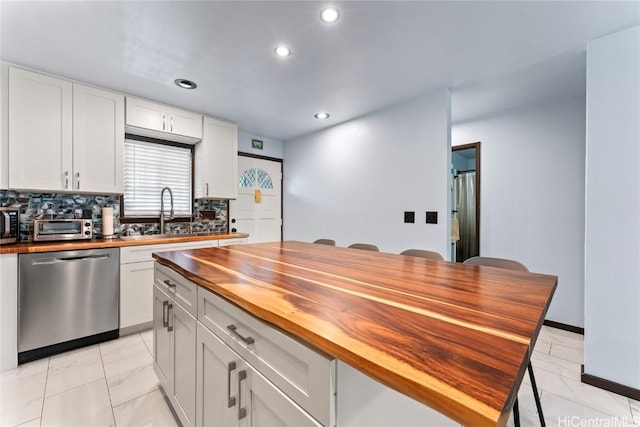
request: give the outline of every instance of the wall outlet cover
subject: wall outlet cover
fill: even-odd
[[[404,214],[404,223],[415,223],[415,212],[413,211],[405,211]]]
[[[438,212],[436,211],[426,211],[426,223],[429,224],[437,224],[438,222]]]

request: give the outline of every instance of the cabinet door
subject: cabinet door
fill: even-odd
[[[119,94],[82,85],[73,84],[73,189],[77,191],[83,191],[105,193],[124,193],[123,172],[124,150],[124,96]]]
[[[195,424],[196,397],[196,320],[179,305],[171,301],[169,329],[172,329],[173,337],[172,348],[173,392],[174,408],[183,426],[189,426]]]
[[[196,179],[200,182],[196,182],[196,197],[235,199],[237,194],[237,125],[227,122],[205,117],[204,122],[204,129],[202,142],[196,148]]]
[[[153,261],[149,261],[130,264],[122,264],[120,267],[120,329],[149,322],[153,320],[153,294],[154,272],[154,265]]]
[[[168,108],[168,131],[172,133],[200,139],[202,138],[202,115],[183,110],[172,108]]]
[[[173,380],[171,360],[172,353],[171,348],[172,342],[172,334],[169,330],[169,306],[171,299],[155,285],[153,288],[153,351],[154,369],[160,381],[161,385],[168,395],[172,395],[173,391],[172,386]]]
[[[199,323],[197,329],[196,412],[196,425],[200,427],[207,426],[237,426],[238,422],[237,411],[237,373],[240,367],[240,357],[217,337]]]
[[[9,73],[9,187],[15,189],[32,189],[42,191],[72,190],[72,83],[67,81],[11,67]]]
[[[167,131],[167,119],[168,121],[166,106],[141,99],[127,96],[126,101],[126,126],[133,126],[145,129],[150,129],[158,131]]]
[[[296,404],[279,389],[260,374],[250,365],[245,365],[244,369],[238,372],[239,378],[245,376],[242,372],[246,370],[246,379],[239,382],[239,394],[241,398],[238,403],[242,408],[246,408],[246,417],[241,420],[240,426],[261,427],[270,427],[274,426],[287,427],[317,427],[322,426],[318,422]]]

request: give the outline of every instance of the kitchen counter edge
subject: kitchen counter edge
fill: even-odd
[[[49,252],[69,250],[77,250],[101,248],[106,248],[174,243],[200,241],[213,240],[223,240],[249,237],[248,233],[219,233],[221,234],[199,235],[181,235],[156,237],[153,235],[143,236],[139,239],[131,239],[133,240],[119,238],[111,239],[103,239],[97,238],[85,241],[66,241],[44,242],[29,242],[0,245],[0,255],[5,254],[19,254]]]

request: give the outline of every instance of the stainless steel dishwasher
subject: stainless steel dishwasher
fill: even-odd
[[[75,348],[119,337],[119,248],[84,250],[52,252],[19,255],[18,324],[18,362],[23,363]]]

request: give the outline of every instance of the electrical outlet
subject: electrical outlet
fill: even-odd
[[[415,223],[415,212],[413,211],[405,211],[404,214],[404,223]]]
[[[438,222],[438,212],[436,211],[426,211],[426,223],[429,224],[437,224]]]

